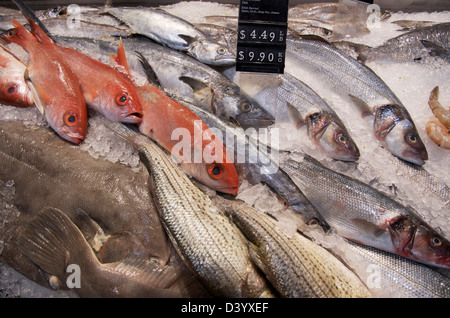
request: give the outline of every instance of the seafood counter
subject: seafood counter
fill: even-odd
[[[20,10],[0,7],[0,105],[0,296],[5,297],[149,297],[342,298],[355,297],[448,298],[450,294],[450,178],[448,167],[450,156],[450,11],[422,13],[380,11],[375,22],[370,19],[366,4],[359,3],[362,20],[344,21],[340,10],[349,1],[303,4],[289,7],[285,74],[236,73],[238,5],[191,1],[156,7],[92,7],[71,5],[33,11],[20,1],[14,1]]]

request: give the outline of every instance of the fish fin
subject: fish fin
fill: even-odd
[[[115,62],[117,62],[117,64],[123,66],[128,74],[131,74],[127,59],[122,39],[122,37],[120,37],[117,53],[117,54],[112,55],[115,57]]]
[[[178,34],[178,36],[184,40],[187,44],[186,46],[190,46],[193,42],[197,41],[197,39],[193,37],[186,35],[182,34]]]
[[[26,50],[28,46],[32,43],[36,41],[35,37],[20,23],[12,18],[12,20],[14,28],[8,32],[3,34],[2,36],[2,40],[7,43],[15,43],[21,46]]]
[[[304,40],[317,41],[327,44],[332,46],[333,44],[324,38],[320,36],[311,34],[307,34],[305,35],[300,35],[300,38]]]
[[[156,73],[151,66],[148,61],[144,56],[143,54],[137,51],[134,52],[138,55],[138,60],[144,70],[145,73],[148,81],[160,89],[162,88],[161,84],[158,77]]]
[[[420,40],[420,41],[425,48],[427,48],[429,55],[435,57],[439,57],[448,54],[448,50],[447,50],[441,46],[426,40]]]
[[[24,78],[26,83],[30,90],[34,104],[35,104],[39,111],[42,115],[45,115],[45,109],[43,104],[38,94],[36,89],[30,79],[28,73],[28,69],[26,69],[24,73]]]
[[[373,115],[373,113],[368,104],[361,99],[355,96],[348,94],[350,95],[348,95],[355,105],[361,110],[363,118],[364,117],[372,115]]]
[[[27,19],[29,23],[33,34],[38,41],[43,44],[54,44],[54,42],[41,28],[36,22],[29,18],[27,18]]]
[[[191,87],[194,91],[200,91],[206,88],[208,88],[207,84],[194,78],[185,76],[183,76],[179,77],[179,81],[180,80]]]
[[[17,6],[23,15],[29,20],[31,20],[35,22],[39,27],[49,38],[53,40],[50,33],[45,26],[40,20],[34,13],[23,1],[19,0],[12,0]]]
[[[429,99],[430,101],[433,100],[438,100],[439,98],[439,86],[435,86],[431,92],[430,95]]]
[[[293,120],[297,128],[299,128],[305,125],[305,121],[302,117],[300,113],[291,103],[287,102],[287,109],[290,116]]]
[[[378,226],[377,225],[365,220],[359,219],[352,219],[352,220],[356,226],[358,228],[364,233],[370,234],[373,237],[378,237],[385,233],[386,231]]]
[[[68,264],[74,264],[89,263],[96,260],[95,256],[82,234],[68,216],[56,208],[46,207],[40,212],[22,228],[17,240],[17,245],[20,251],[44,271],[59,278],[64,277]]]

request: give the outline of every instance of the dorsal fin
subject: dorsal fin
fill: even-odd
[[[36,22],[31,19],[27,17],[27,21],[28,21],[31,28],[33,34],[38,41],[43,44],[54,44],[54,42]]]
[[[27,18],[30,19],[36,23],[40,28],[49,38],[53,40],[50,33],[45,26],[40,20],[34,13],[23,1],[19,0],[12,0],[18,7],[23,15]]]
[[[116,57],[116,61],[119,65],[123,66],[128,74],[130,74],[130,70],[126,56],[126,55],[123,43],[122,38],[120,38],[118,48]]]

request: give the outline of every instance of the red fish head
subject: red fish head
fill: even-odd
[[[422,263],[445,268],[450,268],[450,242],[438,234],[430,227],[415,219],[405,217],[391,224],[389,229],[391,234],[392,241],[396,249],[398,254],[410,259],[412,259]]]
[[[67,110],[63,113],[57,112],[53,114],[46,114],[47,120],[52,128],[63,138],[75,144],[79,144],[85,139],[87,127],[87,112],[83,111],[78,111],[74,109],[72,110]]]
[[[232,163],[219,163],[215,162],[213,163],[204,165],[205,173],[206,177],[205,178],[206,182],[204,183],[209,183],[209,186],[217,190],[217,191],[234,195],[238,193],[239,183],[238,175],[234,166]]]
[[[33,101],[31,93],[28,87],[24,81],[17,80],[19,81],[0,81],[0,99],[1,103],[8,105],[20,107],[29,107],[34,105],[34,101]]]
[[[106,106],[105,109],[106,113],[104,114],[107,118],[126,123],[137,124],[141,123],[143,111],[139,96],[136,92],[134,86],[124,81],[116,81],[112,84],[104,88],[100,95],[101,101],[99,102]]]

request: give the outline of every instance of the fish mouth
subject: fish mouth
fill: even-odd
[[[65,139],[73,143],[78,145],[79,144],[85,139],[85,136],[82,135],[77,133],[68,133],[67,135],[66,133]]]
[[[228,194],[237,195],[238,193],[239,188],[237,187],[228,187],[224,188],[218,188],[217,191]]]
[[[252,128],[266,128],[274,124],[276,120],[272,117],[267,117],[251,118],[247,119],[240,115],[238,115],[233,121],[237,122],[243,129],[254,127]]]
[[[428,153],[424,150],[419,151],[415,149],[407,149],[402,152],[402,159],[409,162],[413,163],[417,165],[424,165],[426,160],[428,160]]]
[[[141,113],[137,113],[131,113],[124,116],[121,120],[121,122],[133,124],[140,124],[142,120],[142,116],[143,117]]]

